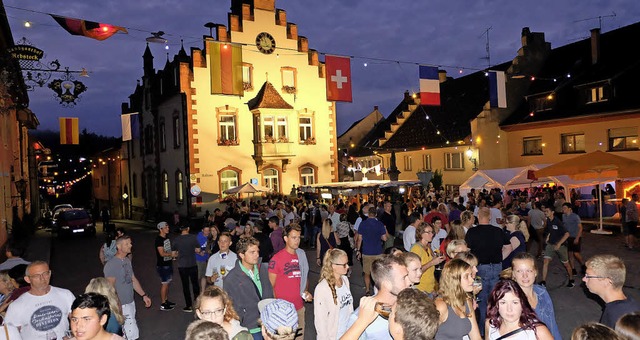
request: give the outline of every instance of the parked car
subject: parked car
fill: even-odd
[[[90,235],[92,236],[96,234],[96,230],[95,225],[89,213],[85,209],[77,208],[73,208],[59,212],[57,217],[55,220],[54,231],[58,232],[58,236],[85,235]]]
[[[51,224],[51,228],[56,229],[57,228],[56,223],[59,214],[64,211],[71,209],[74,207],[70,204],[61,204],[54,206],[54,207],[51,212],[52,219]]]

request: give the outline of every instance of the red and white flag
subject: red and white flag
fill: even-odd
[[[328,54],[325,58],[326,72],[327,101],[337,101],[352,102],[352,82],[350,68],[350,58],[346,57],[330,56]]]

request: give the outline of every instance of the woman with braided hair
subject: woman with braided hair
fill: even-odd
[[[346,275],[349,269],[348,258],[346,252],[338,248],[334,248],[327,251],[324,256],[319,282],[315,289],[314,296],[314,322],[318,340],[331,340],[338,339],[346,332],[348,323],[349,316],[353,311],[353,297],[350,291],[349,281]]]

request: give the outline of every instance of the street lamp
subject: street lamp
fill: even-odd
[[[474,153],[472,149],[470,147],[465,153],[469,160],[469,161],[473,163],[473,167],[472,169],[473,171],[477,171],[477,158],[474,157]]]

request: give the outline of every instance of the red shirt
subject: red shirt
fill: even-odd
[[[277,275],[274,286],[274,294],[276,298],[288,301],[294,304],[296,310],[300,310],[304,305],[300,292],[301,278],[301,271],[299,267],[299,262],[297,254],[291,254],[286,251],[286,249],[282,249],[272,257],[269,263],[268,272]]]

